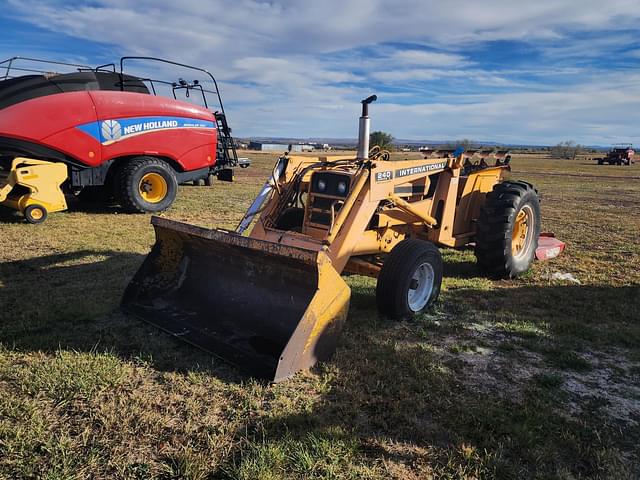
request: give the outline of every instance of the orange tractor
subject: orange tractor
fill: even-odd
[[[284,156],[278,159],[273,172],[235,231],[203,228],[158,217],[152,219],[158,241],[125,292],[122,307],[178,337],[250,370],[251,374],[279,381],[330,357],[335,348],[336,340],[347,315],[351,291],[341,274],[358,274],[377,278],[376,297],[378,309],[387,317],[412,317],[430,307],[439,295],[444,268],[439,247],[459,248],[474,243],[478,265],[492,277],[514,277],[526,271],[536,255],[541,224],[538,191],[529,183],[503,180],[510,166],[502,162],[465,172],[463,154],[419,160],[390,161],[388,153],[369,146],[369,104],[376,99],[375,95],[363,101],[357,156]]]

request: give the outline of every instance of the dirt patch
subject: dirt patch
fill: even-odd
[[[633,383],[634,373],[640,369],[640,364],[629,361],[623,352],[619,351],[614,354],[607,354],[600,352],[596,354],[586,354],[582,356],[594,367],[590,372],[563,372],[564,382],[562,388],[571,395],[568,404],[570,412],[577,414],[585,413],[586,408],[595,406],[603,411],[612,418],[632,426],[640,426],[640,387]]]

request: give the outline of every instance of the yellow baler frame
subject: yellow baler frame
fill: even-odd
[[[5,178],[0,177],[0,205],[5,206],[24,213],[29,206],[36,205],[43,208],[49,213],[66,210],[67,204],[61,186],[68,178],[67,166],[63,163],[20,157],[12,160],[10,169]],[[16,188],[20,186],[28,190],[24,193],[20,193]]]

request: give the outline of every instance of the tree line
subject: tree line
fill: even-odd
[[[552,156],[557,158],[574,160],[580,154],[586,150],[583,146],[571,140],[567,140],[559,143],[549,149]],[[393,150],[392,142],[394,138],[391,134],[381,131],[376,131],[370,134],[370,146],[378,146],[384,150]],[[478,148],[482,145],[467,139],[463,139],[443,145],[440,147],[454,149],[462,146],[466,150],[473,148]]]

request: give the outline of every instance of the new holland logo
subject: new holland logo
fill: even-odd
[[[105,141],[115,141],[119,139],[122,135],[122,130],[121,126],[119,122],[115,120],[107,120],[102,122],[101,131],[102,136]]]

